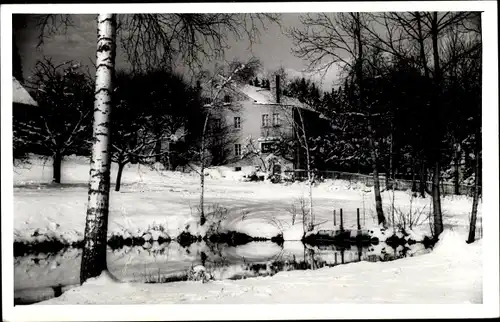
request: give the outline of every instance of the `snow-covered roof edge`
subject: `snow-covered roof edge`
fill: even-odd
[[[13,103],[15,103],[34,106],[38,106],[37,102],[34,100],[28,92],[22,85],[14,76],[13,78]]]

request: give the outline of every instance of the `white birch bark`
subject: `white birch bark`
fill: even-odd
[[[208,126],[208,122],[211,115],[213,109],[219,109],[219,97],[223,90],[231,83],[234,76],[238,73],[244,68],[245,68],[245,64],[242,64],[234,69],[229,77],[225,78],[220,85],[218,89],[215,93],[211,98],[211,102],[212,106],[208,106],[208,110],[204,122],[201,138],[201,146],[199,151],[201,164],[200,171],[200,200],[199,204],[200,212],[200,225],[203,226],[206,221],[204,210],[204,202],[205,174],[206,162],[205,158],[206,154],[205,152],[206,146],[206,131]]]
[[[308,179],[308,205],[309,211],[310,221],[308,225],[308,231],[312,231],[314,228],[314,224],[315,220],[313,210],[313,204],[312,187],[314,179],[314,175],[311,173],[310,160],[310,155],[308,141],[305,128],[305,124],[303,118],[300,108],[296,108],[300,119],[300,125],[302,132],[302,136],[304,141],[303,146],[306,151],[306,167]],[[300,137],[299,140],[300,142]]]
[[[84,246],[81,265],[80,282],[84,282],[89,278],[98,276],[107,269],[106,260],[106,251],[110,181],[110,166],[111,160],[109,146],[110,133],[109,129],[111,106],[111,96],[113,89],[113,79],[115,68],[116,40],[116,14],[98,14],[98,26],[96,72],[96,83],[94,109],[93,134],[92,157],[91,156],[88,201],[84,242]]]

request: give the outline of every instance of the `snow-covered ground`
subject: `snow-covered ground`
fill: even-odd
[[[72,315],[66,306],[51,310],[51,305],[78,304],[218,304],[214,306],[166,306],[128,307],[104,306],[94,307],[100,314],[92,314],[93,310],[80,311],[80,318],[123,319],[133,319],[137,317],[157,319],[206,319],[265,318],[280,317],[284,318],[337,317],[342,316],[370,318],[388,316],[411,317],[440,317],[494,316],[495,309],[484,310],[483,306],[471,305],[483,302],[481,260],[482,240],[470,245],[463,244],[464,236],[447,230],[432,253],[390,262],[361,262],[316,270],[280,272],[272,277],[260,277],[234,281],[230,280],[212,281],[205,283],[194,281],[159,284],[119,283],[114,276],[104,273],[101,277],[90,280],[81,286],[68,290],[59,297],[28,307],[15,307],[24,319],[29,319],[29,312],[43,312],[38,317],[49,317],[55,319],[66,318]],[[459,304],[454,306],[406,306],[366,306],[376,304]],[[220,304],[267,304],[263,307],[227,306]],[[295,306],[283,306],[269,305],[283,303]],[[350,308],[349,304],[365,304]],[[304,306],[298,304],[315,304]],[[345,308],[346,303],[350,311]]]
[[[140,237],[150,231],[153,241],[160,236],[175,238],[189,225],[189,232],[204,234],[198,227],[199,178],[195,172],[188,173],[163,171],[146,166],[130,165],[124,169],[121,192],[112,191],[110,197],[109,235],[132,236]],[[51,185],[52,171],[50,161],[45,162],[35,158],[27,168],[14,168],[14,240],[28,242],[42,241],[46,239],[56,239],[69,243],[83,239],[87,198],[88,160],[81,157],[69,157],[63,162],[62,186]],[[207,212],[220,206],[228,209],[227,217],[223,222],[222,228],[242,232],[254,237],[272,237],[283,232],[285,240],[300,240],[302,233],[300,199],[307,199],[307,187],[305,183],[277,184],[266,182],[244,182],[241,177],[249,171],[234,172],[231,168],[221,167],[207,170],[205,199]],[[356,209],[360,208],[362,227],[366,228],[375,227],[374,200],[370,187],[338,180],[331,180],[319,184],[313,188],[314,210],[317,223],[322,223],[317,229],[333,228],[333,209],[337,212],[336,224],[339,225],[339,210],[343,208],[345,228],[356,227]],[[447,228],[462,229],[467,226],[472,200],[464,196],[451,196],[443,198],[444,221]],[[412,198],[408,192],[397,191],[395,197],[395,208],[404,212],[422,210],[419,231],[428,234],[429,224],[423,219],[430,211],[430,198]],[[383,192],[383,201],[387,214],[389,210],[393,192]],[[116,165],[112,166],[112,186],[116,178]],[[296,218],[292,226],[292,209],[295,204]],[[482,206],[481,202],[478,210],[481,223]]]
[[[455,316],[465,308],[462,304],[483,303],[483,244],[481,240],[467,246],[465,242],[471,204],[470,198],[463,196],[443,197],[444,224],[446,228],[435,250],[431,253],[390,262],[361,262],[314,270],[281,272],[271,277],[260,277],[242,280],[218,280],[205,283],[191,281],[162,284],[145,284],[128,281],[117,282],[113,276],[106,275],[64,292],[60,297],[45,301],[39,304],[162,304],[207,303],[215,304],[328,303],[344,304],[349,303],[452,303],[461,304],[447,316]],[[33,241],[56,238],[70,242],[81,239],[84,225],[87,197],[88,161],[77,157],[65,160],[61,186],[47,185],[51,177],[50,161],[45,165],[39,160],[35,160],[29,169],[14,169],[14,239],[20,241]],[[162,171],[134,165],[126,168],[124,172],[122,192],[111,192],[109,234],[142,236],[147,231],[160,231],[174,238],[189,224],[191,231],[196,232],[196,209],[199,193],[197,174]],[[254,236],[270,237],[284,231],[290,253],[300,253],[293,243],[303,233],[292,222],[291,208],[294,202],[308,195],[305,183],[282,184],[243,182],[241,178],[245,171],[235,173],[229,168],[222,167],[208,171],[206,183],[206,201],[209,206],[216,204],[229,209],[223,227]],[[373,192],[368,187],[341,181],[327,181],[314,187],[313,192],[316,221],[325,223],[319,228],[326,229],[333,227],[332,211],[342,208],[344,213],[344,226],[348,228],[356,226],[356,208],[360,208],[362,226],[366,228],[375,227]],[[395,192],[395,207],[401,210],[430,209],[430,199],[411,198],[408,192]],[[234,248],[233,256],[252,256],[255,251],[250,244],[247,248]],[[315,313],[290,315],[290,311],[280,311],[280,317],[316,317]],[[201,317],[190,310],[182,309],[180,318]],[[414,234],[429,232],[428,222],[422,222]],[[276,254],[272,246],[262,244],[258,252]],[[386,212],[393,193],[383,192],[383,199]],[[22,308],[25,314],[35,309],[51,310],[42,306],[31,306]],[[437,316],[435,311],[413,311],[420,316]],[[138,317],[127,310],[114,310],[115,315],[126,312],[128,318]],[[269,316],[252,310],[246,318]],[[115,261],[128,261],[126,254],[120,252]],[[209,311],[212,317],[224,317],[219,310]],[[71,312],[63,309],[59,318],[71,316]],[[112,167],[112,183],[115,179],[116,168]],[[323,317],[339,316],[329,311]],[[482,203],[479,204],[479,217],[482,218]],[[120,276],[110,265],[110,273]],[[480,316],[481,309],[470,309]],[[357,312],[366,318],[370,315]]]
[[[293,264],[303,265],[310,268],[338,265],[362,260],[377,261],[387,253],[392,256],[393,249],[384,244],[362,248],[354,247],[347,249],[339,249],[332,246],[325,248],[306,246],[298,241],[286,241],[282,247],[272,242],[253,242],[235,247],[215,244],[209,245],[202,241],[183,248],[176,242],[158,244],[154,243],[145,247],[141,246],[125,247],[114,250],[108,250],[107,263],[109,271],[122,282],[157,283],[169,280],[177,280],[186,276],[192,267],[204,263],[206,270],[215,280],[230,279],[274,274],[279,270],[289,270],[298,268]],[[54,288],[60,287],[66,288],[78,285],[82,249],[69,248],[54,254],[33,254],[14,258],[14,278],[15,298],[22,302],[36,302],[54,297]],[[411,252],[415,254],[426,252],[421,244],[411,245]],[[278,269],[273,265],[283,265],[283,269]],[[263,267],[263,271],[254,267]],[[257,263],[261,266],[252,266]]]
[[[438,245],[432,253],[416,257],[378,263],[362,262],[317,270],[281,272],[272,277],[259,277],[250,279],[233,281],[225,280],[206,283],[196,282],[177,282],[159,285],[124,283],[116,282],[107,275],[91,280],[80,287],[69,290],[58,297],[39,304],[128,304],[207,303],[214,304],[223,302],[232,304],[269,303],[387,303],[422,304],[482,303],[481,242],[465,246],[463,236],[447,230]]]

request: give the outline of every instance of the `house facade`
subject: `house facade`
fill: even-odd
[[[279,166],[276,171],[291,170],[303,167],[304,158],[300,158],[300,146],[291,144],[296,140],[297,128],[300,124],[298,116],[299,110],[302,115],[311,114],[317,115],[309,107],[295,99],[280,94],[279,85],[279,75],[271,83],[270,89],[261,88],[246,84],[242,85],[231,84],[222,90],[219,96],[223,99],[223,106],[214,113],[211,123],[218,127],[224,127],[230,139],[225,146],[226,152],[226,164],[236,167],[249,166],[254,166],[258,169],[265,171],[269,170],[269,156],[273,153],[273,166]],[[207,104],[211,103],[207,100]]]

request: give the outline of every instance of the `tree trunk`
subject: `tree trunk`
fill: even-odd
[[[434,237],[436,238],[442,233],[443,229],[443,224],[441,208],[440,195],[441,195],[440,190],[440,162],[436,161],[433,171],[432,188],[433,215],[434,223]]]
[[[309,232],[314,229],[314,224],[315,220],[313,210],[312,186],[313,184],[314,176],[311,172],[310,155],[309,147],[306,133],[304,120],[302,114],[301,110],[297,107],[297,112],[299,116],[301,131],[302,129],[302,135],[298,135],[298,137],[302,136],[304,143],[303,145],[305,149],[306,155],[306,167],[308,182],[308,204],[310,221],[307,227]]]
[[[376,153],[372,136],[370,135],[369,143],[371,152],[372,166],[373,174],[372,172],[374,183],[374,190],[377,216],[379,224],[385,224],[385,216],[383,212],[382,204],[382,200],[380,190],[380,184],[378,171],[377,160],[378,159]],[[371,126],[369,126],[368,131],[372,132],[371,131]]]
[[[461,158],[460,145],[456,143],[455,147],[456,146],[454,153],[454,164],[455,168],[454,173],[454,191],[455,195],[460,195],[460,164]]]
[[[386,175],[386,190],[392,190],[394,189],[393,185],[394,185],[394,178],[393,151],[393,136],[392,123],[391,126],[390,142],[389,153],[389,164],[388,169]]]
[[[124,167],[125,167],[125,163],[121,162],[119,163],[118,164],[118,169],[116,181],[115,187],[115,191],[120,191],[121,184],[121,180]]]
[[[427,170],[423,161],[421,161],[420,168],[420,175],[419,190],[421,198],[425,198],[427,189],[427,176],[426,174]]]
[[[81,285],[90,278],[99,276],[103,271],[107,270],[106,253],[107,232],[109,205],[110,175],[110,161],[109,145],[110,133],[109,129],[111,108],[111,95],[113,91],[113,80],[115,69],[116,41],[116,14],[98,14],[98,18],[96,73],[96,85],[94,109],[92,156],[90,166],[90,177],[83,252],[81,261],[80,280]]]
[[[61,183],[61,172],[62,156],[60,152],[61,151],[56,151],[53,157],[53,183]]]
[[[378,169],[378,160],[377,153],[374,141],[370,107],[367,110],[367,121],[368,125],[367,127],[369,139],[369,146],[373,172],[372,172],[374,184],[374,190],[377,216],[379,224],[385,224],[386,220],[383,212]],[[361,111],[364,107],[364,89],[362,65],[364,56],[363,55],[363,51],[361,35],[361,27],[360,14],[355,12],[355,18],[356,26],[354,31],[355,40],[358,50],[358,54],[356,66],[356,73],[359,89],[359,93],[358,106]]]
[[[204,211],[204,182],[205,176],[204,172],[205,168],[205,157],[206,131],[210,113],[207,113],[204,123],[201,139],[200,159],[201,163],[200,174],[200,202],[199,206],[200,210],[200,225],[203,226],[206,221],[206,219]]]
[[[160,162],[161,161],[162,143],[160,137],[161,139],[161,135],[156,134],[156,141],[154,146],[155,160],[156,162]]]
[[[433,53],[434,69],[434,89],[433,106],[436,114],[432,116],[435,124],[434,129],[436,135],[433,152],[434,164],[432,187],[433,210],[434,218],[434,236],[436,239],[443,230],[443,225],[440,195],[440,188],[439,184],[440,180],[440,166],[442,130],[440,122],[442,117],[441,114],[440,102],[441,84],[441,72],[439,60],[438,33],[439,33],[437,12],[432,12],[431,33]]]
[[[424,74],[427,79],[429,78],[429,70],[427,64],[427,58],[425,52],[425,39],[423,35],[421,23],[421,17],[420,12],[416,11],[415,14],[416,19],[417,23],[418,37],[419,48],[419,52],[423,69],[424,70]]]
[[[414,156],[412,156],[412,192],[414,196],[416,196],[417,190],[416,177],[415,160]]]
[[[480,194],[481,184],[480,186],[481,178],[481,162],[480,135],[477,135],[476,140],[476,149],[475,156],[476,160],[475,169],[475,178],[474,189],[473,200],[469,232],[467,243],[471,243],[475,241],[475,236],[477,217],[477,212],[478,202]]]

